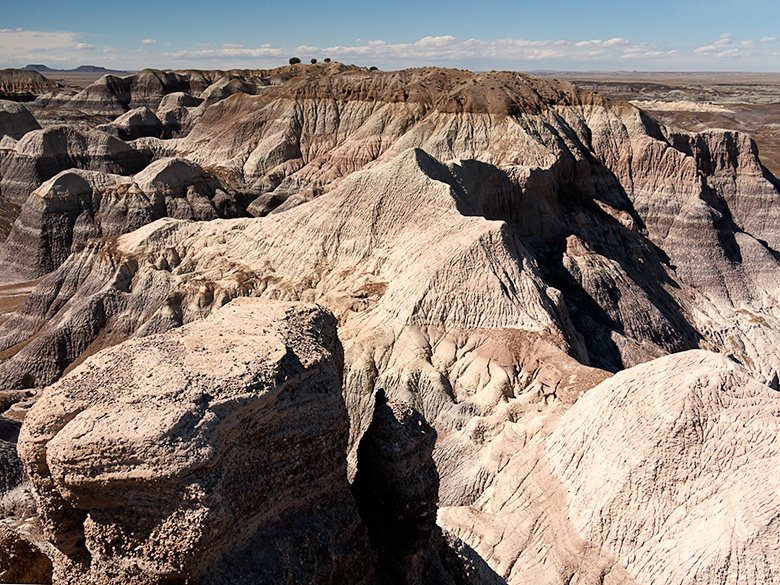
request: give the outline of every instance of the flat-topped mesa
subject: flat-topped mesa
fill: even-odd
[[[175,149],[239,186],[280,202],[294,193],[306,200],[332,188],[341,178],[367,165],[382,163],[411,147],[418,147],[441,160],[472,158],[500,166],[522,165],[548,167],[559,161],[590,167],[591,184],[606,203],[620,210],[629,207],[625,197],[635,199],[647,191],[674,190],[674,185],[659,185],[659,172],[679,174],[683,181],[676,191],[702,191],[695,166],[685,168],[690,149],[633,106],[609,103],[598,96],[563,82],[536,79],[519,73],[502,72],[474,73],[433,68],[384,73],[357,69],[321,70],[313,66],[302,75],[257,89],[257,96],[240,91],[188,119],[192,131]],[[261,210],[267,210],[268,202],[264,201]]]
[[[505,71],[494,71],[482,73],[431,67],[388,72],[346,68],[335,71],[313,66],[306,69],[306,74],[294,77],[281,84],[266,89],[262,94],[265,100],[284,98],[324,100],[381,102],[418,104],[444,112],[507,114],[523,112],[531,114],[547,107],[595,100],[602,101],[595,93],[578,89],[570,83],[532,77],[521,73]]]
[[[188,119],[193,130],[175,148],[239,187],[281,203],[293,194],[306,201],[330,189],[345,176],[368,165],[383,162],[412,147],[418,147],[441,160],[470,157],[502,166],[521,164],[547,167],[554,163],[561,153],[572,151],[581,159],[588,140],[581,121],[574,130],[555,114],[556,109],[604,102],[597,95],[578,90],[569,84],[536,79],[518,73],[494,72],[482,74],[434,68],[408,70],[388,73],[355,68],[321,69],[314,66],[303,69],[305,74],[257,88],[256,96],[240,91]],[[268,208],[268,200],[259,207],[264,213]]]

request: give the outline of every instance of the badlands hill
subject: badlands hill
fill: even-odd
[[[611,102],[571,84],[508,72],[475,73],[431,68],[385,73],[331,63],[266,71],[143,72],[124,78],[105,77],[80,93],[40,102],[34,112],[56,107],[62,116],[116,116],[98,128],[49,127],[2,139],[0,192],[15,220],[0,251],[0,277],[8,286],[43,277],[21,306],[0,325],[0,386],[14,400],[40,389],[19,435],[20,463],[33,486],[41,532],[19,533],[43,548],[60,583],[242,582],[249,577],[277,582],[508,583],[762,583],[778,580],[780,486],[773,478],[780,364],[780,191],[749,136],[723,130],[693,134],[666,127],[632,104]]]
[[[5,69],[0,71],[0,99],[11,99],[17,101],[30,101],[35,100],[36,96],[46,91],[50,91],[62,87],[59,83],[47,79],[40,73],[36,71],[21,70],[15,69]]]

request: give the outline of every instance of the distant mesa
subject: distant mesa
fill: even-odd
[[[129,73],[129,71],[120,70],[108,69],[104,67],[89,65],[82,65],[72,70],[72,71],[77,72],[82,72],[105,73],[111,72],[116,73]]]
[[[42,64],[27,64],[22,70],[31,70],[41,72],[45,72],[56,71],[56,70]]]
[[[73,71],[86,72],[101,72],[101,73],[109,71],[109,70],[103,67],[87,65],[82,65],[78,67]]]
[[[41,72],[71,72],[94,73],[129,73],[129,71],[110,69],[104,67],[91,65],[82,65],[74,69],[54,69],[42,64],[28,64],[22,70],[29,70]]]

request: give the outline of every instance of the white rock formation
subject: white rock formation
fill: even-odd
[[[492,486],[469,506],[441,509],[439,522],[469,543],[509,583],[768,583],[777,581],[780,562],[780,485],[772,471],[780,457],[776,439],[780,420],[780,394],[756,382],[745,369],[716,353],[691,351],[669,356],[623,371],[588,391],[564,415],[554,414],[532,426],[516,424],[505,429],[493,453],[505,461]]]
[[[199,320],[238,296],[322,303],[336,315],[345,352],[344,396],[351,419],[348,474],[360,473],[357,452],[382,395],[414,419],[416,412],[439,434],[433,456],[439,471],[440,524],[510,583],[661,583],[722,578],[751,584],[776,579],[772,561],[757,563],[762,545],[773,560],[775,503],[762,498],[751,469],[730,475],[730,459],[743,447],[758,469],[770,469],[775,451],[761,429],[775,395],[759,381],[776,386],[780,363],[779,194],[771,177],[764,175],[752,140],[726,131],[693,136],[665,128],[631,105],[610,103],[569,86],[510,73],[475,74],[428,69],[384,75],[356,69],[300,69],[303,74],[273,81],[252,95],[240,91],[205,108],[186,139],[138,141],[152,152],[161,145],[183,157],[174,179],[194,161],[225,182],[258,193],[257,214],[270,212],[274,197],[286,203],[264,218],[198,222],[164,219],[117,238],[89,242],[39,285],[20,309],[0,326],[0,384],[9,388],[48,385],[88,355],[130,337],[143,337]],[[701,520],[678,518],[683,494],[702,499]],[[166,188],[155,162],[135,179]],[[717,506],[749,493],[737,516]],[[744,390],[746,406],[731,410],[725,397]],[[668,354],[697,348],[711,350],[742,364],[743,368],[711,353]],[[723,437],[699,433],[699,423],[721,430]],[[637,401],[619,398],[624,387],[634,387]],[[710,459],[697,471],[690,462],[699,454]],[[744,419],[748,433],[730,436]],[[222,82],[211,93],[240,86]],[[605,382],[611,372],[637,366]],[[665,366],[688,374],[663,375]],[[758,419],[746,417],[757,403]],[[723,522],[713,529],[708,514]]]

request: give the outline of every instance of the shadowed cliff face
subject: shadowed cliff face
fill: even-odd
[[[464,584],[470,582],[453,552],[449,550],[435,521],[438,496],[438,477],[432,455],[437,434],[418,412],[406,405],[389,403],[381,389],[375,398],[376,403],[369,427],[362,438],[357,452],[358,470],[351,487],[362,519],[368,530],[371,543],[376,551],[380,583],[397,584]]]
[[[413,520],[432,513],[428,492],[438,489],[441,525],[509,583],[524,583],[526,573],[550,583],[636,582],[636,575],[650,575],[648,583],[685,571],[682,564],[651,543],[660,534],[648,528],[648,539],[614,538],[589,519],[570,520],[568,499],[595,484],[572,462],[545,442],[589,390],[620,370],[644,372],[638,364],[694,348],[717,352],[743,365],[740,375],[775,384],[780,367],[779,195],[774,178],[764,172],[750,138],[721,130],[695,136],[666,128],[633,106],[608,103],[592,93],[514,73],[479,74],[432,69],[379,73],[333,65],[242,75],[202,91],[202,103],[169,100],[191,131],[179,140],[139,139],[134,146],[150,156],[173,153],[196,164],[228,190],[256,200],[247,209],[264,217],[198,222],[165,218],[126,234],[87,240],[36,288],[18,311],[0,326],[0,384],[6,388],[46,386],[102,348],[196,322],[237,297],[317,302],[335,314],[345,357],[343,394],[350,422],[346,469],[360,507],[373,498],[411,502],[398,514],[369,506],[363,514],[373,545],[386,552],[386,568],[416,581],[426,565],[421,545],[440,542],[436,527]],[[714,423],[720,412],[716,392],[705,398],[712,405],[684,419],[684,430]],[[686,531],[685,542],[713,575],[723,567],[726,543],[708,557]],[[636,494],[643,530],[666,520],[655,514],[652,490]],[[726,385],[724,360],[704,359],[715,387]],[[382,488],[371,478],[373,468],[394,471],[397,482]],[[739,481],[715,486],[712,498],[729,499],[739,492]],[[395,531],[410,535],[409,548],[397,549],[381,535]],[[620,511],[624,488],[616,484],[604,507]],[[773,524],[748,524],[755,533],[772,540]],[[674,383],[672,359],[668,371],[654,374],[658,385]],[[745,560],[758,554],[746,540],[734,549]],[[729,449],[713,449],[715,465],[727,462]],[[421,485],[403,480],[415,462]],[[745,576],[743,565],[724,568],[737,580]],[[773,455],[764,444],[755,460],[768,462]],[[685,479],[675,474],[669,484],[685,491]],[[148,170],[116,181],[138,182]],[[414,455],[394,459],[406,444]],[[583,443],[598,442],[588,428]],[[416,420],[419,433],[406,434]]]

